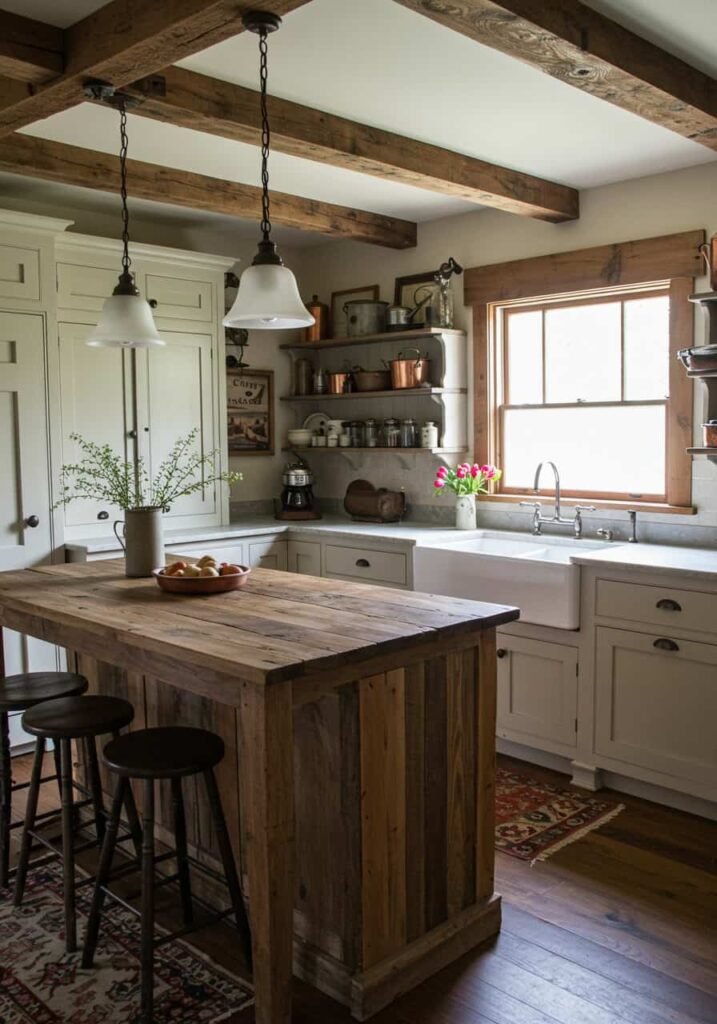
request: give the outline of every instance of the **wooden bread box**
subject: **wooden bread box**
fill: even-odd
[[[367,480],[356,480],[349,483],[344,500],[344,507],[347,513],[356,521],[383,523],[395,522],[399,521],[405,513],[405,496],[403,492],[392,491],[385,488],[377,488]]]

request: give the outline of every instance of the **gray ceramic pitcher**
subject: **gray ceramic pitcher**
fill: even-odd
[[[114,532],[125,553],[126,577],[150,577],[153,570],[164,565],[164,549],[162,516],[163,510],[159,507],[142,507],[126,510],[124,524],[120,519],[113,524]],[[120,534],[119,526],[123,527]]]

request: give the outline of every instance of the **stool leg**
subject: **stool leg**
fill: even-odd
[[[7,888],[9,881],[9,865],[12,787],[11,752],[9,734],[9,720],[7,712],[2,712],[0,716],[0,888]]]
[[[106,828],[104,803],[97,754],[95,737],[85,737],[85,754],[87,761],[87,765],[93,809],[96,821],[96,828],[98,844],[101,849],[105,836]]]
[[[142,850],[141,942],[141,1007],[140,1018],[141,1024],[152,1024],[153,1018],[154,921],[154,781],[146,778],[143,783]]]
[[[63,879],[66,941],[66,952],[73,953],[77,948],[75,898],[74,833],[73,825],[74,819],[74,805],[72,781],[72,764],[71,741],[65,738],[58,740],[60,748],[62,803],[62,833]]]
[[[55,773],[60,801],[61,803],[62,796],[61,773],[61,763],[59,743],[60,742],[56,741],[53,744],[53,754],[55,769]]]
[[[46,743],[45,738],[38,738],[36,742],[32,771],[26,806],[20,851],[15,881],[14,902],[16,907],[21,905],[24,894],[32,842],[31,830],[35,827],[38,800]]]
[[[126,778],[118,777],[96,877],[83,950],[82,963],[83,969],[92,967],[99,934],[101,915],[105,897],[104,888],[109,880],[120,822],[121,811],[129,784]]]
[[[247,965],[251,970],[252,966],[252,951],[251,934],[232,849],[226,825],[222,804],[213,770],[209,769],[203,773],[205,781],[211,813],[216,831],[219,848],[237,926],[241,937]]]
[[[128,823],[137,859],[141,863],[142,851],[142,832],[131,783],[126,786],[126,792],[124,805]],[[120,737],[120,731],[113,731],[113,738],[116,739]]]
[[[189,927],[193,922],[193,912],[187,843],[186,822],[181,778],[171,779],[175,837],[176,856],[184,922]]]

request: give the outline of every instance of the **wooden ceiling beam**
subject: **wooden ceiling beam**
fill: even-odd
[[[155,0],[131,3],[127,0],[111,0],[106,5],[64,31],[64,67],[61,74],[47,83],[34,86],[19,100],[5,90],[0,91],[0,137],[84,101],[83,86],[89,77],[102,79],[116,86],[121,86],[242,32],[241,15],[249,10],[266,9],[283,16],[310,0]]]
[[[35,84],[40,84],[60,75],[63,71],[64,59],[63,31],[53,26],[0,9],[0,74],[17,80]]]
[[[544,3],[533,0],[395,0],[400,4],[468,37],[530,65],[557,79],[712,149],[717,151],[717,81],[664,50],[576,0],[550,0]]]
[[[131,159],[127,161],[129,193],[131,197],[230,216],[257,222],[261,219],[261,188]],[[113,155],[19,134],[0,140],[0,171],[113,193],[119,193],[120,183],[118,158]],[[417,231],[416,223],[364,211],[272,191],[271,198],[271,219],[274,224],[323,234],[335,239],[349,239],[397,249],[415,248]]]
[[[269,97],[272,149],[289,155],[351,170],[529,217],[554,222],[576,219],[579,212],[579,193],[572,188],[333,115],[286,100]],[[167,67],[161,72],[131,86],[129,90],[142,101],[132,112],[146,117],[254,145],[261,144],[259,97],[257,91],[175,67]]]

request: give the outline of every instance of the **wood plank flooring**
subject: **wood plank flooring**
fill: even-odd
[[[377,1024],[717,1024],[717,824],[629,796],[619,795],[626,811],[599,830],[533,867],[500,854],[497,863],[497,888],[503,895],[503,930],[495,942],[468,955],[372,1019]],[[299,981],[295,983],[294,1024],[350,1024],[348,1011]],[[194,936],[197,947],[221,963],[235,967],[239,952],[235,932],[223,925]],[[531,774],[554,784],[567,785],[567,777],[536,767]],[[15,758],[13,773],[19,782],[29,771],[29,758]],[[250,1024],[254,1014],[244,1011],[229,1024]],[[56,797],[55,787],[45,786],[44,810]],[[499,758],[508,767],[517,762]],[[21,810],[21,793],[14,812]]]

